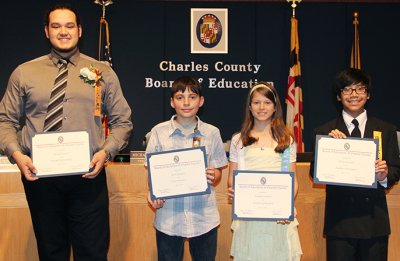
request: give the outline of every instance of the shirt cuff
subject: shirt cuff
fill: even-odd
[[[389,187],[388,186],[388,181],[387,177],[383,180],[378,182],[385,188]]]

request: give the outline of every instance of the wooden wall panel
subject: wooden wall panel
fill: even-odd
[[[139,260],[144,261],[152,261],[157,260],[155,241],[155,232],[153,226],[154,213],[147,204],[147,188],[146,171],[142,165],[113,164],[107,167],[107,175],[110,199],[110,209],[111,241],[109,255],[109,261]],[[36,243],[19,173],[0,173],[0,261],[5,260],[21,261],[30,260],[38,260],[36,249]],[[299,230],[303,253],[302,261],[318,261],[326,259],[325,248],[325,241],[322,234],[325,196],[324,186],[314,186],[308,174],[309,165],[305,163],[298,163],[299,192],[296,201],[296,207],[298,212]],[[221,224],[219,230],[217,260],[221,261],[232,260],[229,256],[232,234],[230,229],[231,221],[231,205],[228,201],[226,188],[227,170],[223,171],[223,179],[216,189],[217,200],[221,218]],[[387,195],[391,221],[392,233],[389,240],[389,261],[400,260],[400,249],[396,246],[400,245],[400,187],[396,186]],[[189,244],[185,243],[185,261],[191,260],[188,249]]]

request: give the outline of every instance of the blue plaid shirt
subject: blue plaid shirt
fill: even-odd
[[[154,224],[157,230],[170,236],[193,237],[201,235],[206,233],[220,224],[220,219],[217,207],[214,188],[211,186],[211,194],[200,195],[169,199],[165,202],[163,208],[157,209]],[[158,152],[172,150],[187,148],[191,148],[194,136],[200,137],[200,146],[205,146],[208,165],[216,168],[220,168],[228,164],[222,140],[218,128],[203,122],[198,118],[198,132],[186,135],[175,125],[174,116],[169,121],[163,122],[157,125],[152,129],[150,139],[146,149],[146,153]]]

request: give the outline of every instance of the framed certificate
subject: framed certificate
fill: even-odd
[[[375,170],[375,161],[378,156],[378,141],[374,139],[356,138],[347,138],[343,139],[335,138],[325,135],[317,135],[316,139],[314,173],[314,183],[321,184],[328,184],[345,186],[377,188],[377,180]]]
[[[48,177],[83,174],[89,172],[90,157],[89,138],[89,134],[85,131],[78,131],[74,132],[51,132],[36,134],[32,137],[32,149],[31,153],[33,163],[37,170],[36,177]]]
[[[151,199],[164,199],[197,195],[206,194],[211,192],[205,173],[207,163],[205,147],[199,147],[197,148],[193,148],[174,150],[147,154],[147,165]]]
[[[270,220],[274,221],[279,220],[294,220],[294,173],[292,172],[249,171],[236,170],[233,174],[233,184],[234,192],[232,212],[232,218],[242,220]]]

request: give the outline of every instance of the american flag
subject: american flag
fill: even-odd
[[[290,66],[287,89],[286,101],[287,107],[286,124],[292,131],[294,135],[295,140],[297,144],[297,152],[304,152],[304,145],[302,136],[302,132],[304,127],[303,117],[302,113],[303,107],[302,100],[301,77],[301,70],[299,58],[299,51],[298,28],[298,21],[295,17],[291,17],[291,30],[290,53]]]

